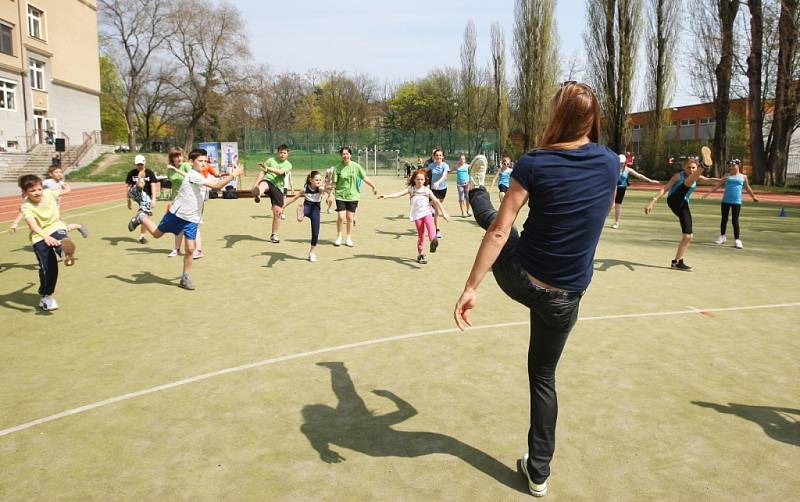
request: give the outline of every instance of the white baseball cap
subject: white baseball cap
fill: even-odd
[[[139,164],[145,164],[146,162],[146,157],[140,154],[138,155],[136,155],[134,160],[134,164],[138,165]]]
[[[626,162],[626,156],[623,154],[619,154],[619,162],[621,163]]]

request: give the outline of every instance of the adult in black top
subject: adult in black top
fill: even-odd
[[[454,318],[460,329],[471,324],[471,313],[477,302],[476,288],[491,267],[498,284],[505,293],[530,309],[531,331],[528,358],[531,409],[528,450],[520,460],[520,467],[526,475],[531,493],[538,496],[545,495],[554,450],[557,409],[555,370],[568,336],[577,319],[579,303],[592,278],[593,259],[606,216],[612,204],[618,175],[618,155],[599,143],[600,115],[599,103],[591,88],[582,83],[566,82],[551,100],[550,116],[540,148],[523,156],[517,163],[511,177],[511,185],[497,212],[493,209],[487,191],[482,187],[471,190],[469,196],[475,218],[482,228],[487,229],[464,289],[455,307]],[[521,236],[512,225],[519,211],[527,202],[529,211]]]
[[[125,181],[129,188],[136,184],[136,179],[140,176],[140,172],[144,172],[144,184],[143,191],[149,195],[154,202],[152,185],[156,184],[157,188],[160,188],[159,182],[157,176],[152,170],[145,168],[145,164],[143,163],[137,165],[137,167],[128,172]]]

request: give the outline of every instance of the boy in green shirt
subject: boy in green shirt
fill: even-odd
[[[39,266],[39,274],[40,284],[38,292],[41,297],[39,307],[43,310],[49,311],[58,309],[58,305],[53,295],[58,277],[58,265],[56,253],[63,254],[65,258],[65,263],[74,262],[75,244],[67,236],[67,230],[65,224],[61,221],[58,203],[62,191],[58,190],[43,189],[42,181],[37,175],[22,175],[17,182],[27,198],[19,208],[30,230],[30,238]]]
[[[253,196],[256,203],[260,202],[260,198],[262,194],[269,196],[271,200],[273,216],[270,241],[274,243],[280,242],[278,235],[279,228],[284,205],[285,185],[285,177],[292,170],[292,165],[288,160],[289,150],[287,145],[283,144],[278,147],[277,161],[274,156],[270,158],[265,162],[258,163],[261,169],[257,176],[256,182],[252,189]]]
[[[360,199],[360,180],[372,187],[374,195],[378,193],[376,185],[367,177],[364,168],[355,162],[351,161],[351,151],[349,147],[340,148],[341,162],[335,166],[332,175],[332,182],[334,186],[334,194],[336,202],[337,220],[337,238],[334,242],[334,246],[340,246],[342,242],[342,227],[346,224],[347,236],[345,242],[346,246],[353,247],[352,232],[356,210]]]

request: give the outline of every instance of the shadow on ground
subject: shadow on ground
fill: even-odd
[[[408,230],[401,232],[394,232],[377,229],[374,232],[380,235],[384,235],[393,236],[395,240],[399,239],[403,237],[416,237],[417,235],[416,230]]]
[[[38,305],[40,298],[38,294],[34,293],[28,293],[27,290],[33,287],[35,283],[29,283],[25,286],[12,292],[0,295],[0,307],[21,312],[30,312],[36,310],[34,306]]]
[[[408,258],[404,258],[396,256],[370,255],[368,254],[356,254],[352,256],[335,260],[333,261],[343,261],[357,259],[367,259],[393,262],[407,266],[413,269],[417,269],[422,268],[417,263],[415,259]]]
[[[169,279],[158,276],[150,272],[145,271],[131,275],[131,278],[127,278],[114,274],[105,277],[109,279],[114,279],[129,284],[139,285],[140,284],[158,284],[170,286],[177,286],[176,279]]]
[[[101,240],[107,241],[112,246],[117,246],[121,243],[136,243],[138,242],[135,238],[131,237],[102,237]]]
[[[280,252],[263,252],[254,256],[268,256],[269,258],[267,264],[262,266],[266,268],[272,268],[276,263],[292,260],[307,261],[306,259]]]
[[[519,492],[526,492],[521,475],[484,452],[447,435],[433,432],[398,431],[391,427],[417,414],[417,410],[409,403],[387,390],[372,390],[375,395],[388,399],[397,407],[397,411],[377,416],[370,411],[356,391],[347,369],[343,362],[321,362],[317,365],[331,370],[332,389],[338,400],[336,408],[321,404],[306,405],[302,410],[303,424],[300,429],[323,461],[329,464],[343,462],[346,458],[330,447],[335,446],[352,450],[373,457],[392,457],[413,458],[425,455],[445,454],[457,457],[486,475]]]
[[[702,407],[712,409],[720,413],[731,414],[753,422],[760,426],[769,437],[775,440],[796,446],[800,446],[800,409],[765,406],[755,406],[733,403],[726,405],[692,400],[692,404]]]
[[[596,259],[594,262],[594,271],[606,271],[615,266],[623,266],[631,271],[636,271],[636,268],[651,268],[672,270],[668,267],[642,263],[632,262],[624,260],[610,259]]]
[[[154,254],[169,254],[171,250],[167,249],[147,247],[134,247],[132,248],[126,248],[125,251],[137,253]]]
[[[227,235],[223,236],[221,240],[226,241],[225,248],[232,248],[236,244],[243,241],[270,242],[269,240],[251,235],[243,234],[235,234],[231,235]]]
[[[34,263],[25,264],[15,263],[0,263],[0,273],[8,271],[8,270],[18,268],[28,270],[38,270],[38,264]]]

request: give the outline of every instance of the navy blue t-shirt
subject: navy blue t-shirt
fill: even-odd
[[[604,145],[589,143],[577,149],[567,150],[535,150],[520,158],[512,173],[512,178],[529,192],[529,213],[515,251],[521,264],[527,272],[546,283],[568,291],[583,291],[589,286],[593,272],[593,259],[602,229],[611,204],[619,173],[619,156]]]

